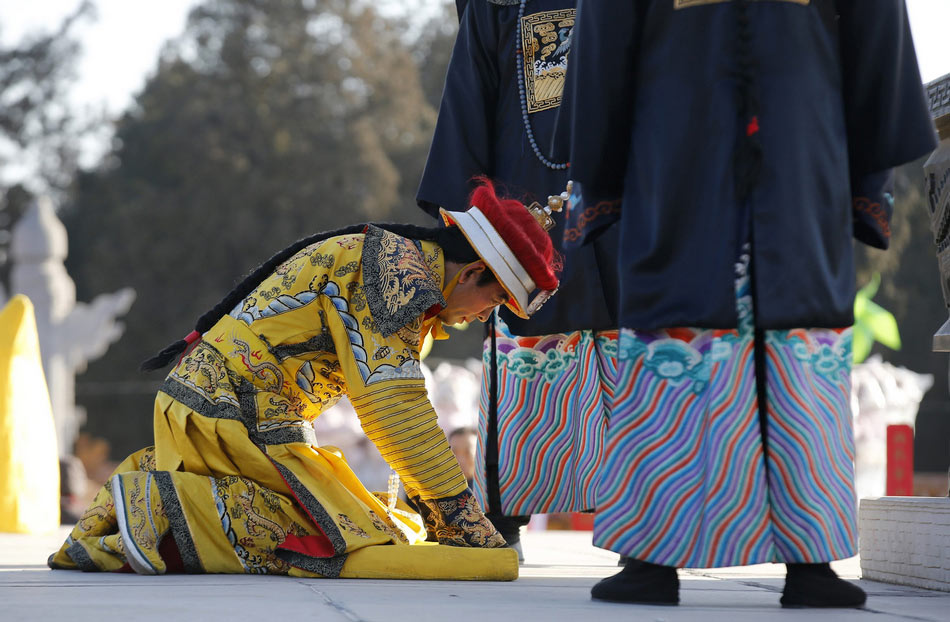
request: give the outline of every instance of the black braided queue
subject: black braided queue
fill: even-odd
[[[271,274],[281,264],[302,249],[315,243],[337,236],[349,234],[362,233],[368,225],[358,224],[327,232],[322,232],[297,241],[274,255],[256,268],[227,294],[222,300],[198,319],[194,328],[198,334],[202,334],[214,326],[219,319],[229,312]],[[442,248],[446,261],[464,264],[476,261],[480,258],[457,227],[423,227],[415,225],[392,223],[371,223],[375,226],[409,239],[435,242]],[[184,339],[180,339],[167,346],[155,355],[142,363],[140,367],[140,371],[152,371],[166,367],[174,358],[180,355],[187,349],[189,342]],[[479,284],[483,284],[485,279],[479,278]]]

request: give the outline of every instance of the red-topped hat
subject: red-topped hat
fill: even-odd
[[[450,212],[440,208],[440,212],[446,224],[458,226],[475,251],[488,266],[510,296],[506,305],[519,317],[526,319],[539,309],[557,290],[559,283],[554,271],[554,249],[550,237],[539,222],[540,216],[535,215],[519,201],[498,198],[490,180],[482,178],[470,198],[470,208],[464,212]],[[531,292],[539,287],[542,291],[529,303],[528,299]]]

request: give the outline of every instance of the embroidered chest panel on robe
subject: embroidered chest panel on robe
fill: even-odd
[[[521,37],[521,50],[524,61],[524,81],[527,111],[531,113],[560,106],[571,42],[571,35],[575,19],[575,8],[550,11],[545,11],[523,16],[520,23]]]

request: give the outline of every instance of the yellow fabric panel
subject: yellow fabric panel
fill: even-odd
[[[58,528],[60,516],[60,481],[56,431],[39,348],[37,328],[32,304],[26,296],[16,295],[8,302],[0,313],[0,532],[25,533],[46,533]]]
[[[433,580],[469,580],[512,581],[518,579],[519,569],[517,554],[513,549],[507,548],[488,549],[445,546],[429,543],[422,543],[417,545],[397,547],[367,547],[349,555],[340,574],[341,578]]]
[[[187,472],[218,477],[230,475],[245,475],[273,490],[285,489],[285,484],[266,455],[248,437],[247,430],[241,422],[227,419],[216,419],[202,416],[164,393],[158,393],[155,402],[154,420],[157,470],[176,471],[180,463]]]
[[[347,464],[343,455],[336,447],[313,447],[303,444],[288,444],[269,448],[268,453],[276,460],[291,470],[309,490],[319,494],[320,502],[337,524],[347,544],[347,553],[372,544],[404,543],[409,544],[425,540],[426,531],[418,514],[399,509],[392,511],[374,494],[368,491]],[[357,530],[350,527],[353,522],[363,533],[374,534],[372,538],[367,538]],[[377,531],[388,536],[380,542]]]

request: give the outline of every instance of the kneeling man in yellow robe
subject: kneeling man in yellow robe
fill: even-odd
[[[517,577],[517,559],[475,500],[440,427],[425,388],[419,360],[421,343],[427,334],[445,339],[442,325],[487,318],[500,303],[527,317],[557,289],[552,243],[535,215],[517,201],[499,199],[487,179],[474,190],[467,212],[442,212],[446,227],[429,229],[405,225],[358,225],[300,240],[261,265],[197,323],[194,331],[143,364],[143,369],[159,369],[178,359],[156,396],[154,411],[154,445],[129,456],[102,488],[59,551],[48,560],[51,568],[102,571],[289,574],[294,576],[510,580]],[[312,421],[344,395],[352,402],[365,433],[401,479],[419,514],[368,492],[336,449],[317,446]]]

